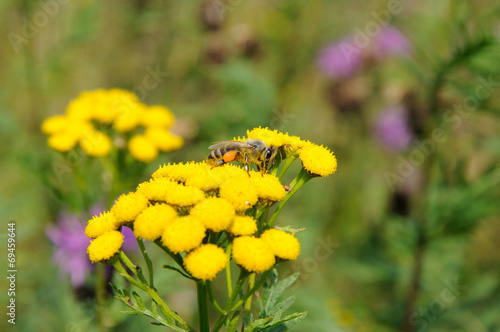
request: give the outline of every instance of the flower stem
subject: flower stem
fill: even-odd
[[[215,299],[215,298],[211,281],[207,281],[207,285],[209,297],[210,301],[215,308],[219,313],[223,314],[225,313],[223,309],[220,306]]]
[[[147,283],[144,277],[140,268],[136,265],[132,263],[132,262],[126,255],[123,251],[120,251],[119,256],[119,257],[125,264],[134,274],[143,284],[147,284]]]
[[[207,305],[207,289],[206,285],[204,281],[197,281],[196,286],[197,284],[197,293],[198,307],[198,311],[200,322],[200,332],[209,332],[208,310]]]
[[[137,242],[140,248],[142,254],[146,263],[148,269],[149,281],[149,286],[153,288],[154,288],[154,279],[152,263],[151,259],[150,259],[142,239],[137,238]]]
[[[104,321],[106,304],[106,285],[105,264],[97,264],[96,283],[97,281],[96,290],[96,319],[98,330],[102,332],[107,330],[104,325]]]
[[[278,176],[279,179],[281,180],[286,172],[292,164],[297,158],[297,156],[290,156],[285,159],[285,163]]]
[[[280,203],[269,220],[266,227],[270,227],[274,222],[277,217],[285,205],[292,196],[307,182],[313,177],[312,175],[302,168],[302,169],[297,176],[292,182],[291,185],[292,189]]]
[[[267,279],[269,275],[272,271],[272,269],[270,269],[262,274],[260,278],[256,284],[236,303],[233,306],[230,311],[236,310],[240,305],[241,305],[259,289]]]
[[[252,273],[249,278],[248,285],[248,292],[250,292],[254,286],[255,284],[256,273]],[[245,312],[247,313],[247,317],[249,314],[251,309],[252,301],[252,296],[249,296],[245,304]]]
[[[179,254],[175,254],[166,248],[161,244],[160,240],[157,240],[153,242],[169,255],[183,270],[187,272],[184,267],[182,258]]]
[[[230,260],[228,260],[226,267],[226,276],[228,292],[228,297],[230,298],[232,295],[233,290],[232,289],[232,281],[230,265]],[[232,248],[232,242],[229,242],[226,248],[226,253],[228,257],[230,257]]]
[[[233,306],[233,304],[241,289],[245,280],[248,275],[248,272],[242,268],[241,268],[239,277],[237,281],[232,294],[228,300],[224,312],[219,318],[215,326],[212,331],[212,332],[216,332],[220,330],[220,329],[224,324],[229,314],[232,310],[228,310]],[[237,306],[241,305],[242,301],[240,300],[241,303]]]
[[[168,314],[168,316],[175,320],[179,325],[187,331],[193,331],[183,319],[179,316],[165,303],[154,289],[148,286],[146,282],[141,283],[132,277],[124,268],[117,258],[113,263],[113,265],[120,275],[121,275],[133,285],[147,293],[158,305],[162,307],[163,311]],[[125,264],[130,268],[130,267],[126,262]],[[127,257],[124,254],[123,257]],[[119,256],[122,258],[122,255]]]

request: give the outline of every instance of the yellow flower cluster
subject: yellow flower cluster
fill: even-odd
[[[136,237],[151,241],[160,240],[163,245],[174,253],[187,253],[184,258],[185,267],[194,277],[205,280],[213,279],[225,266],[229,258],[222,248],[213,245],[204,244],[211,233],[216,234],[224,232],[231,238],[242,236],[253,238],[257,231],[257,224],[255,219],[244,212],[251,208],[266,207],[284,198],[287,193],[277,177],[271,174],[262,175],[253,171],[250,177],[242,168],[232,165],[213,168],[203,162],[193,163],[163,165],[155,172],[150,180],[139,185],[136,191],[120,196],[115,202],[111,210],[91,219],[85,230],[87,236],[95,239],[92,243],[117,230],[124,225],[132,228]],[[284,256],[271,250],[272,246],[259,239],[260,249],[265,248],[272,259],[266,258],[262,260],[260,256],[246,257],[250,250],[244,245],[236,248],[244,253],[234,256],[237,263],[251,271],[261,271],[269,269],[275,263],[275,256],[280,258]],[[121,249],[115,245],[91,245],[88,250],[89,256],[94,261],[109,259]],[[298,254],[296,249],[295,254],[291,252],[285,259],[295,259]],[[98,254],[96,250],[104,251]],[[249,258],[253,263],[248,263]]]
[[[120,196],[110,210],[90,220],[85,231],[87,236],[95,239],[89,247],[88,252],[92,261],[107,260],[121,250],[114,232],[124,225],[132,228],[136,237],[161,244],[174,254],[180,254],[186,271],[197,279],[212,280],[226,266],[230,259],[223,247],[232,243],[231,255],[235,262],[248,271],[259,273],[270,269],[279,260],[295,260],[300,252],[300,244],[294,235],[278,229],[270,228],[264,224],[259,225],[253,216],[258,215],[275,203],[286,198],[286,192],[278,177],[271,173],[247,172],[241,167],[230,164],[215,168],[204,162],[190,162],[164,165],[154,172],[150,180],[139,185],[136,191]],[[263,140],[266,144],[281,148],[289,157],[301,159],[304,169],[314,176],[328,176],[336,171],[336,159],[332,152],[325,148],[299,138],[268,129],[257,128],[247,133],[248,138]],[[105,246],[105,241],[111,241],[109,245]]]
[[[170,110],[162,106],[148,106],[141,102],[135,94],[129,91],[114,88],[109,90],[101,89],[82,93],[69,104],[64,115],[58,115],[50,117],[44,120],[41,126],[42,131],[48,136],[48,144],[52,149],[62,152],[68,152],[73,149],[79,144],[84,153],[92,157],[101,157],[109,154],[113,146],[113,138],[121,136],[125,139],[130,138],[127,145],[131,154],[136,160],[147,163],[153,161],[158,156],[159,152],[167,152],[181,148],[184,143],[182,138],[171,133],[168,128],[173,125],[175,118]]]
[[[314,176],[326,177],[336,172],[337,166],[337,160],[333,153],[327,148],[313,143],[309,141],[305,141],[296,136],[291,136],[286,133],[282,133],[276,130],[271,130],[268,128],[262,128],[260,127],[247,131],[247,139],[258,139],[263,141],[267,144],[265,145],[274,146],[282,149],[286,156],[294,157],[298,157],[302,162],[304,169]],[[246,139],[238,137],[238,140],[243,141]]]

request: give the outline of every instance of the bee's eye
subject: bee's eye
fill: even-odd
[[[265,152],[265,159],[267,160],[271,158],[273,153],[273,149],[271,148],[269,149]]]

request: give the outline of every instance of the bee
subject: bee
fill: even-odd
[[[232,161],[236,161],[242,163],[249,176],[249,164],[255,164],[258,170],[263,174],[269,171],[273,167],[278,149],[273,146],[267,146],[263,141],[255,139],[249,139],[244,142],[236,141],[225,141],[217,142],[208,148],[214,150],[207,156],[207,163],[213,167],[220,166]]]

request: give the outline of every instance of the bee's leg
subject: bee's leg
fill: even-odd
[[[261,171],[261,175],[262,175],[262,171],[265,169],[261,166],[263,165],[256,164],[257,169],[260,173]]]
[[[267,169],[267,171],[270,171],[274,166],[276,161],[277,160],[273,159],[270,165]]]
[[[226,162],[222,159],[218,160],[211,168],[212,169],[216,167],[218,167],[224,165]]]
[[[248,154],[245,154],[245,164],[244,166],[247,173],[250,178],[249,170],[248,159]]]

